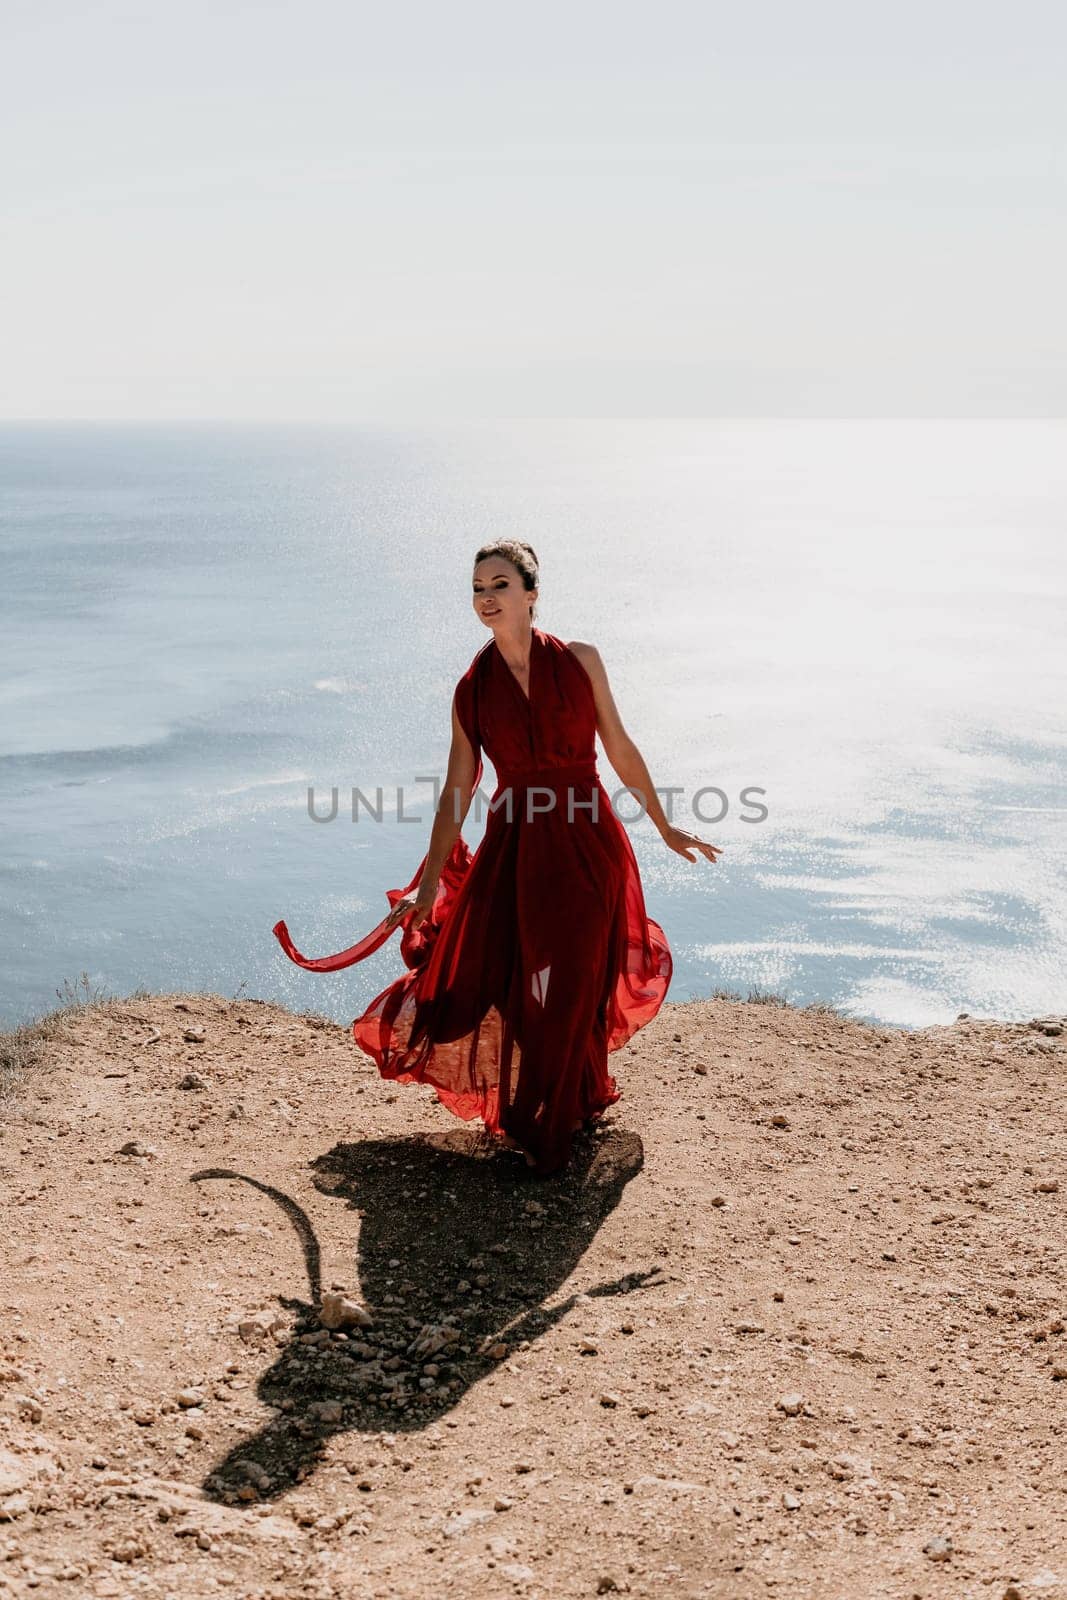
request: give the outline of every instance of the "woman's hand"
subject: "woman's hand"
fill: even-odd
[[[410,911],[414,908],[410,924],[411,929],[416,929],[432,910],[438,886],[420,883],[416,895],[404,898],[393,907],[386,921],[390,929]]]
[[[662,832],[663,841],[671,848],[691,862],[696,861],[696,856],[690,853],[693,849],[704,855],[714,864],[722,849],[696,835],[678,827],[672,825]]]

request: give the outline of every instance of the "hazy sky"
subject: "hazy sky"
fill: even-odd
[[[104,3],[4,0],[0,49],[0,130],[5,156],[0,209],[0,417],[382,418],[553,415],[1067,415],[1067,6],[1030,0],[790,0],[435,3]]]

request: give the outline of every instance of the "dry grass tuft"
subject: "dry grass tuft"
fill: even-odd
[[[93,984],[85,971],[75,980],[65,979],[55,992],[60,1003],[56,1008],[24,1023],[9,1032],[0,1032],[0,1103],[13,1099],[22,1090],[29,1074],[41,1065],[46,1044],[61,1035],[70,1021],[91,1008],[109,1008],[121,1002],[101,987]],[[148,991],[140,990],[132,998],[146,997]]]

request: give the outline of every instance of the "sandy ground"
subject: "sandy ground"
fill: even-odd
[[[1067,1596],[1067,1338],[1064,1320],[1064,1018],[886,1032],[824,1012],[722,1000],[670,1005],[611,1062],[623,1095],[562,1176],[541,1181],[437,1105],[430,1088],[386,1085],[337,1025],[255,1001],[172,995],[94,1005],[65,1015],[3,1109],[0,1180],[5,1222],[0,1274],[0,1592],[103,1596],[554,1596],[807,1597]],[[321,1327],[321,1294],[340,1288],[355,1305],[347,1331]]]

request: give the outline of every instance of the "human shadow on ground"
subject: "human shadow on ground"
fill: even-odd
[[[249,1182],[281,1204],[300,1236],[309,1278],[309,1300],[279,1298],[297,1318],[291,1336],[255,1390],[276,1413],[261,1430],[237,1443],[205,1478],[205,1493],[228,1502],[271,1499],[308,1475],[331,1437],[344,1433],[416,1432],[439,1420],[524,1341],[532,1341],[561,1320],[577,1301],[577,1292],[550,1306],[545,1304],[567,1280],[644,1161],[641,1140],[635,1133],[602,1125],[576,1134],[570,1164],[549,1179],[532,1176],[521,1157],[492,1147],[484,1136],[466,1129],[435,1135],[340,1144],[311,1162],[316,1188],[356,1209],[361,1218],[358,1258],[344,1290],[372,1316],[371,1325],[333,1333],[322,1327],[318,1244],[307,1214],[283,1193],[230,1170],[210,1169],[193,1174],[193,1181],[227,1177]],[[620,1295],[662,1281],[659,1267],[642,1268],[584,1290],[590,1296]]]

